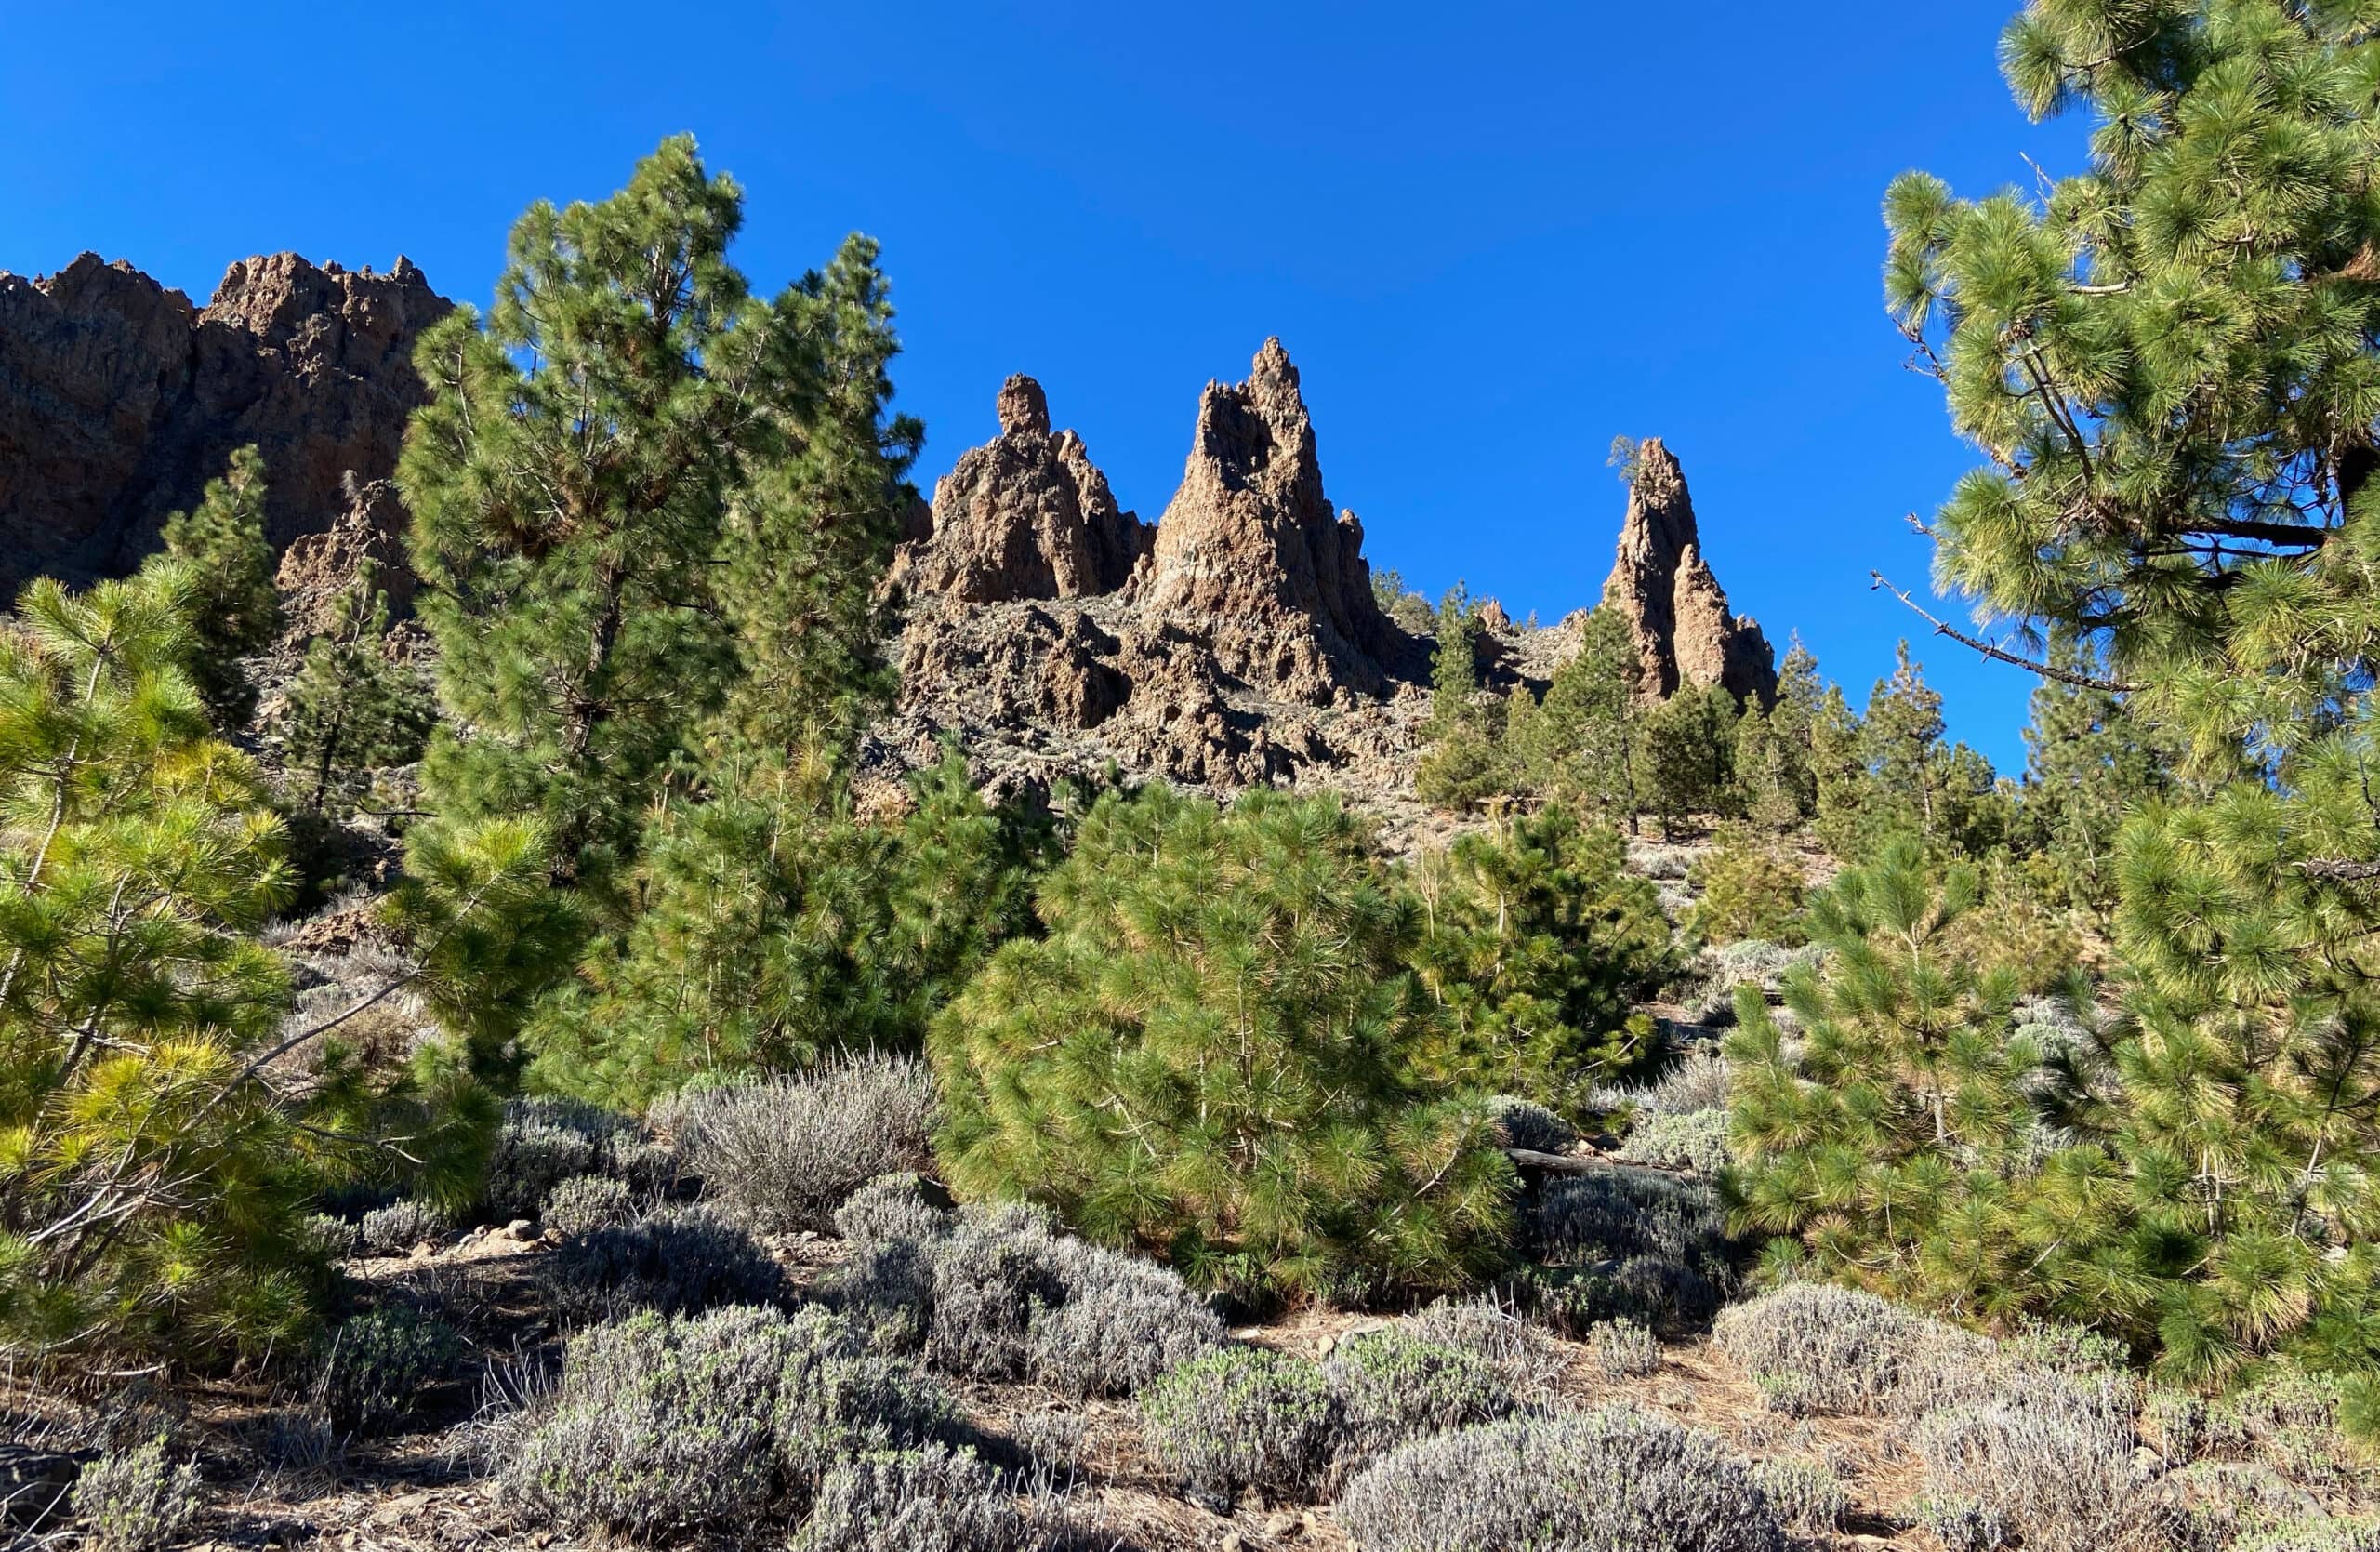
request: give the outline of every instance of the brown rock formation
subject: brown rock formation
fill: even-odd
[[[409,516],[392,481],[359,483],[350,475],[346,482],[344,505],[326,529],[295,538],[284,552],[275,583],[284,605],[284,640],[298,652],[312,636],[337,628],[340,600],[367,564],[373,568],[374,582],[387,596],[393,618],[410,614],[416,583],[405,550]]]
[[[1638,650],[1662,696],[1674,693],[1681,684],[1723,685],[1738,696],[1772,700],[1776,687],[1773,650],[1754,620],[1730,613],[1725,593],[1699,552],[1696,516],[1679,463],[1657,437],[1642,444],[1606,595],[1627,613],[1633,626]]]
[[[1080,438],[1070,430],[1052,437],[1044,391],[1033,378],[1009,377],[996,400],[1001,432],[992,442],[966,452],[936,487],[927,532],[908,535],[894,562],[893,581],[909,590],[973,603],[1075,598],[1112,591],[1122,585],[1145,546],[1147,527],[1116,503],[1105,478],[1090,461]]]
[[[1152,615],[1182,620],[1207,639],[1225,670],[1302,700],[1321,704],[1344,688],[1376,696],[1383,690],[1382,664],[1402,656],[1404,637],[1378,608],[1361,551],[1362,529],[1353,513],[1335,513],[1323,490],[1314,431],[1301,394],[1299,374],[1277,338],[1270,338],[1255,356],[1249,380],[1235,386],[1210,382],[1204,391],[1183,482],[1160,521],[1146,576],[1134,579],[1135,600]]]
[[[191,504],[240,444],[258,444],[268,470],[267,533],[279,547],[327,528],[345,507],[348,480],[381,480],[392,473],[407,416],[425,395],[409,358],[417,333],[451,307],[404,259],[387,275],[345,271],[284,253],[233,263],[204,311],[125,263],[108,264],[86,253],[55,276],[33,279],[0,273],[0,589],[10,590],[33,575],[51,574],[77,582],[130,569],[154,544],[165,514]]]

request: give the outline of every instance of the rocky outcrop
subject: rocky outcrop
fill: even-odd
[[[1150,615],[1179,621],[1206,637],[1223,670],[1292,698],[1320,705],[1347,690],[1377,696],[1384,689],[1382,666],[1403,655],[1404,637],[1378,607],[1361,550],[1362,529],[1352,512],[1336,513],[1324,493],[1313,426],[1301,392],[1299,373],[1277,338],[1269,338],[1255,356],[1249,379],[1236,386],[1210,382],[1203,394],[1183,482],[1160,520],[1146,573],[1134,580],[1135,601]]]
[[[926,533],[908,537],[896,555],[892,580],[906,591],[972,603],[1066,599],[1108,593],[1122,586],[1145,547],[1148,530],[1132,513],[1119,509],[1104,476],[1091,462],[1080,438],[1070,430],[1052,436],[1044,391],[1030,376],[1009,377],[995,402],[1001,431],[992,442],[968,451],[936,485]]]
[[[368,565],[374,585],[386,594],[392,617],[410,615],[416,582],[405,550],[409,516],[392,481],[358,482],[351,474],[346,481],[339,512],[324,531],[298,536],[284,551],[275,583],[284,609],[284,638],[298,651],[313,636],[337,628],[342,598]]]
[[[85,254],[56,275],[33,279],[0,273],[0,588],[11,591],[33,575],[53,574],[77,583],[130,569],[154,544],[166,514],[190,505],[239,445],[258,444],[268,469],[267,531],[277,547],[326,529],[346,508],[349,482],[383,480],[392,473],[408,414],[425,396],[410,355],[419,332],[451,307],[404,259],[388,274],[351,272],[283,253],[233,263],[204,310],[128,266]]]
[[[1723,686],[1740,698],[1773,699],[1777,684],[1773,651],[1756,621],[1730,613],[1726,594],[1701,556],[1696,517],[1681,467],[1659,438],[1642,443],[1606,598],[1628,614],[1651,688],[1667,697],[1684,684]]]

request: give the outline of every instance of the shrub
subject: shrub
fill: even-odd
[[[1728,1116],[1725,1109],[1704,1109],[1680,1114],[1648,1113],[1639,1118],[1614,1154],[1620,1160],[1663,1168],[1690,1170],[1704,1175],[1716,1176],[1730,1161],[1727,1147]]]
[[[1331,1386],[1317,1365],[1260,1348],[1232,1347],[1192,1360],[1160,1375],[1141,1393],[1140,1407],[1144,1442],[1157,1464],[1202,1493],[1227,1500],[1245,1488],[1275,1497],[1299,1497],[1310,1492],[1329,1467],[1338,1436],[1339,1413]]]
[[[1659,1345],[1652,1333],[1637,1323],[1623,1318],[1598,1323],[1589,1330],[1586,1344],[1590,1360],[1608,1379],[1640,1378],[1657,1372],[1660,1360]]]
[[[540,1212],[540,1221],[545,1227],[568,1239],[627,1224],[637,1216],[631,1192],[625,1182],[603,1175],[578,1175],[560,1182],[546,1198]]]
[[[319,1212],[308,1214],[301,1227],[301,1240],[313,1253],[324,1261],[341,1261],[365,1253],[365,1246],[360,1225],[331,1214]]]
[[[1467,1299],[1438,1301],[1410,1319],[1408,1330],[1428,1341],[1472,1354],[1494,1365],[1515,1401],[1535,1405],[1550,1399],[1569,1360],[1557,1342],[1509,1306],[1490,1295]]]
[[[923,1179],[913,1172],[878,1176],[853,1193],[834,1214],[835,1230],[860,1251],[883,1241],[930,1239],[947,1231],[953,1220],[949,1211],[932,1200]]]
[[[1028,1544],[1027,1526],[993,1472],[972,1454],[934,1444],[919,1450],[876,1453],[829,1471],[819,1486],[814,1510],[792,1541],[792,1552],[1021,1552]]]
[[[2015,1532],[2003,1515],[1970,1497],[1922,1498],[1912,1506],[1914,1520],[1937,1539],[1946,1552],[2003,1552],[2015,1544]]]
[[[1944,1399],[1953,1372],[1982,1365],[1992,1352],[1990,1343],[1869,1293],[1796,1281],[1723,1311],[1713,1329],[1719,1347],[1750,1373],[1772,1405],[1789,1413],[1823,1412],[1912,1414]]]
[[[2380,1552],[2380,1521],[2370,1519],[2322,1518],[2241,1542],[2237,1552]]]
[[[760,1233],[829,1232],[837,1207],[875,1176],[921,1168],[930,1161],[929,1141],[935,1110],[932,1081],[921,1064],[906,1056],[866,1055],[830,1060],[799,1076],[720,1085],[697,1093],[678,1111],[678,1150],[703,1183],[705,1200]]]
[[[1533,1218],[1538,1251],[1544,1261],[1571,1274],[1554,1282],[1566,1291],[1572,1325],[1623,1313],[1662,1329],[1699,1324],[1715,1311],[1733,1276],[1724,1214],[1708,1185],[1646,1170],[1618,1168],[1549,1182],[1540,1189]]]
[[[1929,1496],[1947,1500],[1955,1496],[1977,1504],[1990,1518],[2015,1531],[2033,1552],[2077,1552],[2096,1545],[2137,1517],[2134,1474],[2135,1439],[2129,1390],[2109,1378],[2097,1385],[2042,1375],[2032,1384],[2007,1388],[1993,1400],[1953,1405],[1926,1413],[1916,1428],[1916,1446]]]
[[[321,1381],[321,1396],[333,1429],[341,1434],[377,1435],[404,1419],[417,1405],[423,1391],[447,1378],[462,1350],[455,1331],[443,1321],[405,1306],[391,1306],[348,1320],[333,1335]]]
[[[942,1372],[982,1380],[1028,1379],[1084,1396],[1130,1395],[1165,1370],[1223,1345],[1222,1320],[1168,1268],[1059,1234],[1052,1220],[1038,1210],[1011,1206],[948,1215],[890,1186],[854,1215],[854,1224],[893,1202],[892,1216],[914,1218],[929,1230],[923,1237],[872,1240],[829,1291],[839,1305],[874,1325],[895,1346],[922,1347],[929,1363]]]
[[[874,1353],[842,1319],[813,1306],[790,1316],[771,1307],[735,1307],[681,1320],[648,1313],[583,1332],[569,1342],[556,1395],[512,1443],[503,1468],[507,1484],[530,1511],[571,1532],[598,1530],[643,1541],[688,1532],[748,1529],[755,1520],[799,1515],[822,1476],[868,1452],[919,1444],[949,1416],[946,1401],[903,1365]]]
[[[439,1240],[451,1231],[451,1221],[444,1213],[433,1205],[412,1199],[402,1199],[364,1214],[357,1233],[366,1253],[388,1257],[407,1254],[418,1244]]]
[[[1689,1021],[1698,1024],[1726,1024],[1733,1021],[1737,989],[1745,986],[1755,988],[1764,998],[1773,1000],[1782,992],[1788,975],[1798,966],[1817,962],[1820,951],[1815,948],[1789,948],[1764,940],[1750,939],[1702,950],[1687,968],[1693,988],[1682,1001]]]
[[[766,1303],[781,1295],[783,1272],[748,1233],[701,1206],[662,1208],[634,1223],[604,1228],[564,1242],[548,1260],[545,1278],[557,1309],[575,1320],[587,1320],[644,1308],[669,1313],[690,1313],[726,1305]]]
[[[477,1214],[496,1223],[535,1218],[552,1190],[567,1178],[592,1174],[615,1173],[623,1154],[635,1154],[644,1138],[632,1119],[575,1100],[547,1096],[510,1099],[489,1158]]]
[[[1829,1536],[1841,1530],[1849,1507],[1849,1498],[1835,1473],[1820,1464],[1782,1457],[1752,1462],[1751,1475],[1785,1528],[1800,1536]]]
[[[1577,1129],[1554,1112],[1532,1101],[1512,1095],[1501,1094],[1490,1096],[1485,1106],[1508,1147],[1553,1154],[1567,1153],[1579,1138]]]
[[[1435,1342],[1405,1327],[1355,1336],[1336,1346],[1324,1366],[1324,1374],[1339,1404],[1340,1421],[1335,1469],[1346,1473],[1409,1439],[1449,1429],[1501,1420],[1515,1409],[1514,1393],[1496,1363],[1473,1352]]]
[[[1548,1419],[1517,1420],[1441,1435],[1404,1446],[1355,1476],[1339,1500],[1338,1515],[1367,1552],[1499,1552],[1524,1546],[1534,1552],[1781,1552],[1786,1542],[1776,1516],[1749,1473],[1709,1438],[1630,1408],[1615,1407]]]
[[[1689,1046],[1648,1085],[1602,1090],[1596,1096],[1596,1107],[1608,1109],[1626,1105],[1644,1112],[1666,1115],[1682,1115],[1709,1110],[1725,1110],[1728,1103],[1729,1068],[1718,1044],[1702,1041]]]
[[[166,1457],[165,1440],[161,1437],[129,1449],[106,1452],[84,1467],[73,1488],[73,1506],[87,1546],[98,1552],[158,1552],[175,1539],[197,1510],[201,1489],[194,1463],[171,1464]]]
[[[1441,1016],[1408,967],[1418,914],[1369,851],[1364,828],[1329,797],[1294,798],[1261,788],[1221,813],[1209,802],[1154,785],[1130,797],[1106,794],[1082,820],[1074,852],[1039,887],[1046,936],[1008,941],[937,1021],[929,1047],[947,1113],[936,1153],[960,1192],[981,1199],[1033,1198],[1100,1240],[1164,1250],[1193,1281],[1261,1294],[1343,1292],[1360,1282],[1422,1289],[1464,1287],[1501,1256],[1514,1175],[1482,1112],[1425,1078],[1410,1055]]]

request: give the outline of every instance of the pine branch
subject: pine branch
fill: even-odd
[[[2319,882],[2357,882],[2380,880],[2380,860],[2361,861],[2340,858],[2312,858],[2297,864],[2298,870],[2307,877]]]
[[[2047,679],[2077,687],[2118,694],[2136,692],[2141,686],[2131,683],[2103,679],[2043,663],[2009,652],[1960,630],[1924,608],[1909,592],[1895,586],[1879,572],[1871,569],[1871,590],[1880,588],[1892,593],[1907,607],[1932,624],[1935,631],[1974,650],[1990,659],[2012,665]]]

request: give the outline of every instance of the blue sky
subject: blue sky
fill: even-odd
[[[1808,643],[1858,700],[1921,623],[1867,587],[1871,566],[1920,585],[1930,555],[1902,514],[1931,510],[1971,459],[1880,308],[1880,195],[1895,172],[1923,166],[1973,194],[2077,164],[2081,125],[2027,126],[1997,76],[1993,48],[2013,0],[1832,0],[1822,6],[1406,5],[654,5],[326,7],[259,0],[219,20],[189,5],[125,0],[107,7],[2,6],[0,270],[51,272],[86,248],[129,259],[202,301],[230,261],[283,247],[359,267],[409,255],[449,297],[484,303],[509,222],[531,198],[600,197],[665,133],[690,129],[749,195],[738,261],[766,289],[825,259],[846,230],[880,237],[903,321],[900,405],[927,421],[924,483],[993,430],[992,393],[1007,372],[1032,372],[1130,505],[1154,519],[1178,481],[1200,385],[1240,376],[1264,336],[1280,334],[1302,370],[1331,497],[1364,517],[1370,559],[1435,591],[1457,579],[1548,619],[1593,600],[1609,564],[1623,494],[1604,460],[1614,434],[1662,435],[1685,464],[1711,561],[1737,607]],[[1958,734],[2016,770],[2030,680],[1937,638],[1918,646]]]

